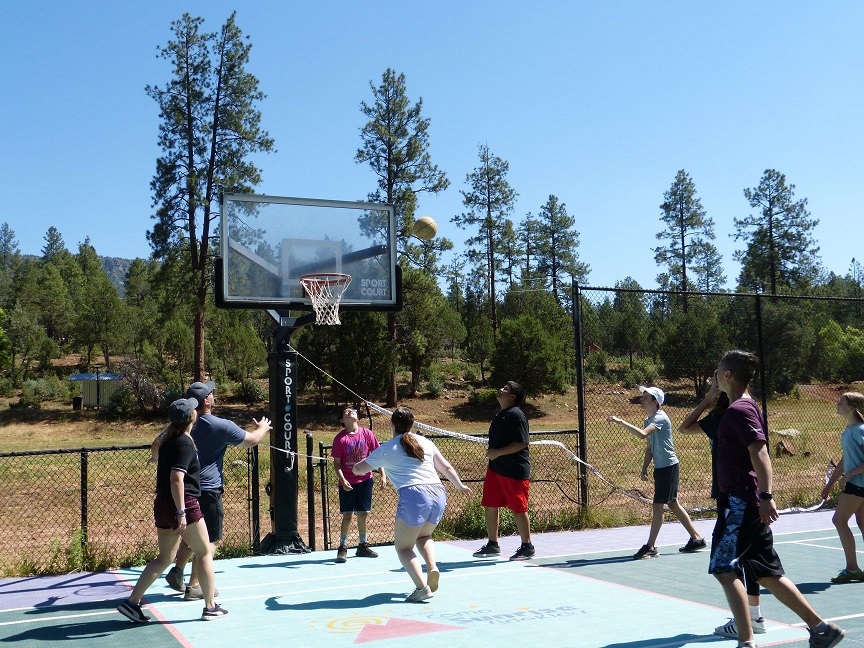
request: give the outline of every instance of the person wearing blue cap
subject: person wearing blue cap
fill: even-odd
[[[232,421],[215,416],[212,412],[215,401],[215,383],[211,381],[203,382],[198,381],[190,384],[185,397],[195,399],[198,418],[191,434],[197,448],[201,465],[200,504],[208,532],[209,540],[214,552],[217,544],[222,538],[224,513],[222,499],[224,489],[223,462],[226,450],[230,446],[252,447],[260,443],[271,428],[270,418],[253,419],[254,428],[247,432]],[[166,575],[166,581],[171,588],[184,593],[184,600],[199,600],[203,598],[203,591],[198,576],[199,566],[196,552],[189,583],[184,582],[184,567],[193,557],[193,552],[188,545],[182,543],[177,553],[175,565]]]
[[[636,560],[655,558],[659,556],[656,546],[656,540],[663,522],[664,506],[668,507],[689,534],[690,538],[684,547],[678,550],[684,553],[691,553],[708,547],[706,542],[695,528],[687,512],[680,504],[677,499],[679,483],[680,466],[672,438],[672,424],[667,414],[661,409],[665,399],[665,394],[659,387],[638,386],[641,393],[640,404],[645,415],[642,429],[616,416],[608,416],[608,421],[618,424],[638,438],[646,440],[646,446],[641,474],[642,480],[648,481],[648,468],[653,459],[654,467],[653,479],[655,488],[652,509],[652,519],[647,543],[641,547],[633,557]]]
[[[214,603],[213,551],[199,504],[201,468],[196,447],[190,433],[197,416],[196,409],[198,402],[193,398],[175,400],[169,407],[170,423],[163,432],[163,439],[158,451],[154,520],[157,531],[159,550],[157,557],[144,568],[129,597],[116,608],[119,612],[135,623],[146,623],[151,619],[141,610],[142,596],[174,558],[181,539],[201,558],[199,572],[205,605],[200,619],[209,621],[227,616],[227,610]]]

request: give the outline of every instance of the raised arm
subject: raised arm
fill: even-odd
[[[244,447],[253,447],[260,443],[264,437],[272,428],[270,419],[266,417],[262,417],[259,421],[253,418],[254,429],[250,431],[246,431],[245,439],[239,444]]]

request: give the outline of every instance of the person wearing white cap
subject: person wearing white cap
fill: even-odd
[[[648,468],[653,459],[654,465],[654,492],[651,524],[648,540],[632,558],[638,560],[658,557],[656,542],[663,521],[664,507],[668,506],[691,537],[683,548],[678,551],[690,553],[706,548],[706,543],[693,525],[686,511],[677,500],[680,466],[675,450],[672,438],[672,427],[670,419],[662,408],[665,398],[664,392],[657,387],[638,386],[641,396],[640,403],[645,415],[642,429],[616,416],[607,417],[609,421],[620,425],[637,437],[646,440],[646,446],[641,474],[643,480],[648,481]]]

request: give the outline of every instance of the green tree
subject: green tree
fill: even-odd
[[[412,238],[418,195],[424,193],[437,194],[450,186],[446,174],[433,164],[429,150],[429,134],[430,120],[422,116],[422,98],[412,105],[407,95],[406,77],[389,68],[382,75],[381,84],[377,87],[370,82],[373,98],[372,104],[361,102],[361,111],[368,120],[361,129],[362,144],[355,156],[356,163],[368,163],[377,177],[377,188],[367,196],[370,201],[392,203],[397,217],[397,246],[400,262],[408,262],[437,273],[437,253],[452,249],[452,242],[442,236],[423,242]],[[390,378],[386,399],[387,407],[396,407],[397,401],[395,365],[389,372]],[[391,343],[396,341],[396,317],[390,312],[387,319]]]
[[[497,246],[509,216],[512,212],[517,194],[506,179],[510,164],[499,157],[493,155],[488,146],[480,144],[478,153],[481,164],[465,178],[470,190],[460,192],[463,197],[463,205],[469,210],[451,219],[461,229],[476,228],[477,234],[464,241],[469,250],[468,258],[478,266],[483,277],[491,310],[493,335],[498,328],[496,285],[496,274],[501,266],[501,258]]]
[[[728,348],[724,333],[717,312],[703,299],[692,299],[688,311],[677,310],[662,324],[661,341],[658,354],[663,363],[665,376],[670,379],[687,378],[691,381],[697,399],[703,398],[706,393],[718,360]]]
[[[10,308],[14,303],[14,277],[21,261],[21,257],[14,231],[4,222],[0,227],[0,307]]]
[[[39,323],[35,314],[18,303],[13,308],[9,314],[6,329],[6,334],[10,343],[11,362],[13,382],[16,386],[20,384],[20,380],[28,377],[33,364],[39,357],[40,351],[48,340],[44,329]]]
[[[75,306],[74,328],[76,340],[85,348],[88,367],[92,362],[92,357],[95,347],[99,346],[107,370],[111,372],[111,350],[123,346],[123,342],[130,336],[129,320],[127,310],[120,300],[116,289],[103,269],[102,263],[88,237],[79,247],[77,260],[81,270],[82,282],[80,297]]]
[[[687,172],[682,169],[677,174],[661,205],[661,220],[666,227],[655,237],[664,244],[654,249],[656,263],[667,266],[669,288],[673,290],[689,291],[698,287],[700,283],[698,272],[706,263],[706,254],[712,254],[703,247],[715,238],[713,220],[708,217],[697,195],[695,184]],[[688,304],[685,294],[682,308],[687,312]],[[691,280],[688,276],[688,270],[695,276]],[[717,249],[712,246],[714,255]]]
[[[12,345],[5,328],[8,326],[6,313],[0,308],[0,371],[6,371],[12,369]]]
[[[616,282],[615,287],[617,291],[612,306],[614,313],[612,321],[612,344],[616,352],[627,354],[631,371],[635,355],[647,350],[649,341],[648,332],[650,323],[645,303],[645,297],[641,287],[634,279],[628,277],[622,281]]]
[[[540,244],[538,250],[538,270],[546,279],[556,300],[561,304],[565,302],[561,283],[566,275],[578,282],[584,282],[589,272],[589,266],[580,261],[577,250],[579,246],[579,235],[574,229],[576,219],[567,213],[566,205],[560,202],[556,196],[550,194],[547,201],[541,208],[538,219],[540,226]],[[569,282],[564,282],[564,286],[569,287]]]
[[[530,211],[517,228],[518,245],[523,257],[521,265],[522,271],[521,282],[527,286],[533,286],[535,281],[541,279],[539,268],[539,263],[541,240],[541,223]]]
[[[422,371],[428,370],[434,360],[443,350],[448,341],[454,339],[459,343],[465,338],[465,330],[458,315],[448,303],[434,278],[421,270],[406,268],[404,277],[405,287],[405,300],[403,309],[397,316],[397,325],[407,331],[400,349],[411,374],[410,389],[411,398],[416,396]]]
[[[573,355],[567,353],[560,340],[550,334],[538,318],[525,314],[513,319],[503,319],[492,359],[493,369],[491,378],[494,384],[502,384],[509,380],[514,380],[522,385],[528,395],[535,395],[550,392],[564,393],[568,384],[568,359]]]
[[[768,169],[764,173],[757,187],[744,189],[744,194],[751,207],[758,209],[758,213],[734,221],[736,227],[735,240],[743,240],[746,244],[745,249],[736,251],[734,258],[742,263],[742,269],[738,281],[741,288],[755,292],[765,292],[776,296],[780,287],[797,290],[811,286],[819,268],[817,256],[818,251],[811,233],[819,221],[811,217],[807,207],[807,199],[794,200],[795,185],[787,185],[785,175],[773,169]]]
[[[174,39],[159,49],[159,56],[173,66],[172,77],[163,87],[147,86],[146,93],[158,103],[160,113],[159,144],[162,151],[151,186],[156,207],[154,228],[146,234],[156,259],[165,259],[180,249],[193,281],[194,303],[194,360],[192,364],[194,379],[201,380],[205,370],[204,344],[207,295],[211,277],[213,254],[211,246],[219,216],[219,187],[237,193],[248,192],[261,181],[260,170],[249,160],[253,154],[274,151],[274,142],[261,127],[261,114],[256,106],[265,96],[259,89],[259,80],[248,71],[251,45],[235,22],[235,11],[217,33],[202,33],[203,19],[185,14],[171,25]]]
[[[256,369],[265,365],[267,360],[267,352],[263,341],[257,332],[254,321],[256,313],[243,310],[217,309],[213,316],[213,325],[209,339],[213,352],[208,366],[214,368],[219,367],[218,371],[214,371],[215,375],[227,376],[236,381],[251,378]]]

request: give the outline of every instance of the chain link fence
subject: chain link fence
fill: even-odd
[[[580,416],[588,461],[622,489],[642,489],[650,496],[653,486],[640,480],[645,443],[606,419],[613,414],[641,427],[643,417],[636,385],[656,385],[667,395],[663,408],[673,422],[675,448],[681,464],[679,500],[693,514],[712,510],[710,441],[703,434],[687,435],[676,432],[687,414],[703,398],[722,353],[736,347],[759,355],[761,369],[751,385],[751,392],[766,413],[774,475],[774,492],[780,508],[810,505],[820,502],[827,468],[841,453],[839,439],[844,423],[836,414],[836,399],[855,380],[864,379],[864,366],[859,365],[832,384],[829,379],[834,369],[824,345],[824,327],[832,321],[860,325],[860,301],[828,298],[767,297],[763,295],[675,293],[597,288],[579,288],[581,312],[577,314],[577,368],[582,368]],[[614,491],[605,504],[648,517],[645,505]],[[596,504],[598,492],[608,493],[606,486],[589,476],[589,503]]]
[[[847,387],[864,392],[864,351],[838,337],[845,330],[851,335],[863,328],[861,299],[767,297],[762,295],[678,293],[574,286],[574,329],[577,399],[573,423],[567,430],[532,432],[531,440],[556,440],[597,469],[615,488],[575,462],[561,448],[533,444],[530,511],[534,531],[574,528],[585,509],[614,512],[616,519],[636,523],[650,519],[650,507],[625,493],[651,495],[654,485],[640,481],[645,444],[606,419],[613,414],[639,426],[643,418],[637,384],[657,385],[667,393],[664,406],[676,430],[688,412],[699,402],[723,352],[736,347],[756,353],[763,361],[751,391],[766,413],[774,472],[774,493],[781,508],[818,503],[829,461],[839,459],[843,422],[836,414],[836,400]],[[0,575],[55,573],[141,564],[156,555],[156,540],[151,517],[156,465],[147,463],[149,446],[0,453],[0,480],[7,490],[0,512]],[[268,453],[229,447],[225,459],[225,537],[220,547],[222,555],[256,551],[261,537],[271,529],[267,503]],[[298,531],[316,548],[331,549],[338,545],[340,520],[337,485],[328,446],[322,443],[299,474]],[[448,487],[449,504],[440,532],[451,537],[478,537],[486,533],[480,499],[487,464],[484,445],[448,436],[430,436],[473,491],[465,496]],[[681,469],[679,501],[695,516],[712,511],[710,446],[706,436],[674,433]],[[368,523],[371,544],[391,543],[397,497],[391,486],[382,489],[378,476]],[[390,436],[389,420],[379,415],[370,423],[381,441]],[[350,526],[349,545],[357,544],[356,522]]]
[[[4,499],[0,514],[0,576],[24,574],[49,574],[141,564],[155,557],[157,544],[153,521],[156,463],[148,463],[150,445],[136,446],[0,453],[0,483],[4,484]],[[228,448],[225,459],[225,537],[220,547],[229,551],[242,546],[247,552],[252,543],[249,500],[250,461],[245,448]]]

